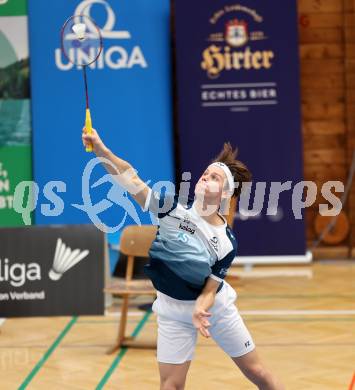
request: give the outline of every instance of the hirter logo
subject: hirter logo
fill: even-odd
[[[239,21],[238,19],[234,19],[226,23],[225,39],[227,43],[231,46],[235,47],[239,47],[247,43],[248,39],[247,23],[244,21]]]

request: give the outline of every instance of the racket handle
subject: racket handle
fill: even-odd
[[[85,125],[85,129],[87,134],[91,134],[92,132],[92,122],[91,117],[90,110],[88,107],[86,110]],[[93,150],[93,146],[92,144],[88,144],[90,145],[86,146],[86,152],[92,152]]]

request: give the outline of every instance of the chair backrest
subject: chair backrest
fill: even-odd
[[[134,225],[128,226],[123,230],[120,240],[120,251],[128,257],[127,261],[126,276],[126,280],[131,280],[133,275],[134,259],[136,257],[148,257],[148,253],[152,243],[155,238],[157,230],[157,226],[147,225],[142,225],[140,226]]]
[[[142,225],[140,226],[134,225],[128,226],[123,230],[120,240],[120,251],[124,254],[128,256],[148,257],[148,252],[155,237],[156,236],[157,228],[156,226],[148,225]]]

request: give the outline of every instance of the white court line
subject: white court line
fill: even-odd
[[[1,318],[0,319],[0,327],[3,325],[6,320],[7,319]]]
[[[355,310],[244,310],[238,312],[242,315],[253,315],[276,316],[282,316],[303,315],[330,315],[328,316],[337,315],[355,315]]]
[[[242,310],[238,312],[242,315],[269,316],[297,316],[304,315],[302,316],[315,315],[326,315],[330,316],[345,315],[355,315],[355,310]],[[144,311],[130,311],[127,316],[137,317],[141,317]],[[112,317],[120,317],[122,313],[116,312],[107,312],[106,310],[105,316]]]
[[[236,256],[234,260],[232,264],[239,265],[272,264],[304,264],[311,263],[313,259],[312,251],[306,251],[305,255],[286,255],[264,256]]]
[[[313,270],[301,270],[293,269],[295,270],[289,269],[291,270],[253,270],[247,271],[239,270],[233,270],[228,272],[228,276],[234,277],[249,278],[259,278],[280,277],[302,277],[310,279],[314,278],[313,277]]]

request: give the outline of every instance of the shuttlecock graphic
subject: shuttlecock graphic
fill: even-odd
[[[83,23],[77,23],[72,26],[72,29],[76,36],[79,40],[83,40],[85,37],[86,25]]]
[[[64,273],[84,259],[89,254],[89,250],[82,251],[78,249],[73,250],[69,247],[66,246],[60,238],[58,238],[55,252],[53,264],[51,270],[49,271],[49,275],[50,279],[56,281],[60,279]]]

